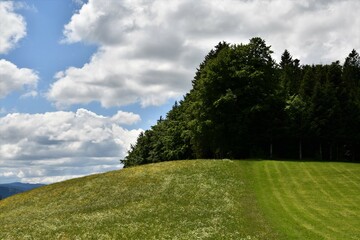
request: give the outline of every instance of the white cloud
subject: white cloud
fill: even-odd
[[[105,117],[84,109],[80,109],[75,112],[52,112],[41,114],[8,114],[0,119],[0,176],[24,182],[52,182],[71,178],[75,176],[80,176],[117,169],[121,167],[119,160],[124,157],[131,144],[135,142],[141,129],[129,130],[124,128],[119,124],[130,124],[139,121],[139,116],[132,113],[120,112],[111,117]]]
[[[12,49],[13,49],[21,38],[25,37],[26,33],[26,22],[22,16],[14,12],[17,8],[29,8],[25,3],[9,1],[0,1],[0,54],[8,53]],[[17,91],[23,89],[27,92],[21,96],[24,97],[33,97],[37,96],[37,92],[35,91],[39,77],[35,71],[27,68],[19,68],[14,64],[4,59],[0,59],[0,100],[13,91]]]
[[[2,98],[9,94],[10,92],[24,89],[28,91],[24,96],[36,96],[37,94],[35,90],[39,77],[36,72],[30,69],[26,68],[19,68],[12,63],[3,59],[0,59],[0,98]]]
[[[74,3],[80,6],[81,6],[85,3],[84,2],[83,0],[72,0],[73,2]]]
[[[110,119],[113,120],[115,122],[117,122],[119,124],[123,124],[130,125],[139,122],[141,120],[139,115],[132,113],[120,111],[119,111]]]
[[[6,53],[16,45],[18,41],[26,35],[26,23],[21,15],[14,13],[16,4],[12,1],[0,1],[0,20],[1,18],[0,25],[0,54]]]
[[[86,41],[94,43],[101,43],[105,45],[117,44],[124,39],[125,32],[132,31],[134,26],[133,11],[141,11],[138,1],[93,1],[90,0],[87,4],[83,5],[78,14],[73,15],[70,22],[65,26],[64,31],[65,38],[64,41],[71,43],[85,40]],[[87,28],[91,26],[91,29]]]
[[[159,105],[165,102],[167,99],[176,97],[182,94],[184,90],[189,87],[192,72],[174,63],[163,60],[152,61],[148,61],[144,59],[132,59],[124,60],[122,56],[128,56],[129,49],[111,47],[97,53],[92,59],[90,63],[81,68],[69,68],[64,72],[55,74],[61,77],[52,85],[47,97],[56,103],[58,107],[62,108],[72,104],[81,103],[85,104],[97,99],[105,107],[127,105],[136,102],[140,102],[143,106],[154,105]]]
[[[29,97],[36,98],[34,97],[38,96],[38,92],[34,90],[33,90],[31,91],[30,91],[22,95],[21,98],[31,98]]]
[[[93,43],[99,45],[99,51],[81,68],[70,68],[57,74],[56,81],[52,84],[47,97],[59,107],[64,107],[78,103],[85,104],[97,100],[105,107],[125,105],[138,102],[145,107],[149,105],[159,105],[171,98],[177,98],[190,89],[193,76],[196,68],[210,49],[219,42],[224,40],[233,43],[247,42],[251,37],[260,36],[273,46],[277,60],[286,48],[303,63],[316,63],[343,60],[353,48],[360,49],[360,20],[358,13],[360,2],[356,0],[322,1],[314,0],[299,1],[283,0],[220,0],[204,1],[176,0],[172,1],[154,0],[127,0],[123,1],[111,0],[106,1],[96,0],[89,0],[77,13],[72,16],[71,20],[64,28],[64,42],[70,43],[79,42]]]

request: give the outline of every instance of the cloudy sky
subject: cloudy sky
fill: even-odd
[[[0,1],[0,183],[17,181],[50,183],[67,179],[121,168],[119,161],[143,129],[147,129],[191,88],[191,81],[197,67],[209,50],[219,42],[224,40],[233,43],[247,43],[250,38],[257,36],[264,38],[274,52],[273,58],[277,59],[286,48],[304,64],[328,63],[337,60],[342,61],[352,49],[360,50],[360,0],[199,0],[195,1],[189,0],[60,0],[48,1],[38,0]]]

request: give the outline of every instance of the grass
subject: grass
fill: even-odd
[[[360,200],[360,165],[347,163],[294,162],[270,161],[237,161],[197,160],[169,162],[136,167],[72,180],[47,186],[0,201],[0,239],[360,239],[360,209],[358,204]]]
[[[257,183],[255,189],[261,206],[268,219],[271,219],[273,226],[286,235],[288,239],[360,239],[360,165],[347,163],[307,162],[286,162],[262,161],[253,166],[253,174]]]

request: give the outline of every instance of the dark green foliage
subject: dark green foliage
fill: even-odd
[[[300,86],[301,78],[301,73],[300,64],[299,66],[300,61],[297,59],[293,60],[291,55],[290,54],[286,49],[281,57],[280,68],[281,69],[279,79],[280,77],[280,82],[281,86],[286,94],[288,94],[291,96],[297,94]]]
[[[187,159],[192,158],[192,152],[190,143],[191,137],[189,130],[187,128],[187,122],[184,118],[183,107],[176,102],[172,109],[168,113],[166,118],[164,120],[162,117],[158,120],[157,124],[150,129],[139,135],[136,145],[131,147],[127,157],[123,161],[126,166],[130,166],[163,161],[172,160]]]
[[[294,59],[286,49],[278,66],[271,57],[272,51],[262,38],[252,38],[248,44],[231,45],[223,41],[210,51],[198,68],[193,81],[193,87],[183,100],[175,104],[164,119],[160,118],[157,124],[140,135],[135,146],[132,146],[127,157],[122,161],[126,167],[141,164],[180,159],[203,158],[244,158],[251,157],[274,158],[312,158],[336,160],[356,160],[359,154],[360,136],[360,56],[354,49],[347,57],[342,67],[338,61],[328,65],[300,65],[299,59]]]

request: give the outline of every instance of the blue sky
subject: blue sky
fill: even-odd
[[[26,2],[16,1],[25,5],[16,7],[16,12],[24,17],[26,24],[26,29],[27,35],[17,43],[13,50],[6,54],[0,54],[0,57],[14,63],[20,68],[30,68],[37,72],[39,79],[37,91],[41,95],[46,93],[54,79],[56,73],[69,67],[82,67],[98,49],[98,45],[94,43],[81,43],[65,44],[60,41],[64,39],[63,31],[64,25],[69,22],[73,14],[81,8],[81,3],[69,0],[61,1],[51,1],[27,0]],[[20,98],[22,92],[15,91],[1,101],[1,106],[4,110],[2,115],[8,112],[35,113],[43,113],[57,110],[52,103],[41,96],[34,98]],[[161,106],[150,106],[147,108],[143,108],[138,104],[131,104],[120,108],[126,111],[131,111],[139,113],[144,117],[145,121],[138,122],[134,127],[139,127],[143,129],[147,129],[154,124],[160,115],[165,115],[173,103],[170,99],[167,103]],[[120,107],[111,107],[102,108],[96,101],[86,105],[86,108],[94,111],[99,114],[106,115],[113,115]],[[67,110],[75,111],[81,107],[78,103],[68,107]]]
[[[276,61],[285,49],[306,64],[327,63],[337,60],[342,61],[353,48],[360,50],[360,23],[358,12],[360,2],[356,0],[323,1],[319,0],[292,1],[288,0],[255,0],[251,1],[217,0],[176,0],[172,1],[158,0],[84,0],[0,0],[0,183],[17,181],[50,183],[90,174],[122,168],[118,161],[125,156],[130,144],[135,142],[139,133],[152,125],[171,108],[175,100],[179,100],[191,87],[191,82],[197,67],[209,50],[219,42],[224,40],[233,43],[246,43],[251,37],[262,36],[272,48]]]
[[[20,68],[30,68],[37,72],[40,78],[38,89],[39,92],[46,92],[53,79],[54,74],[59,71],[70,66],[82,66],[96,50],[96,45],[75,44],[71,45],[65,44],[60,44],[60,41],[63,37],[62,31],[63,27],[70,19],[72,15],[80,6],[70,1],[46,1],[30,0],[26,2],[26,6],[19,7],[16,12],[22,15],[26,22],[26,28],[27,36],[19,41],[14,49],[7,54],[0,55],[2,57],[16,64]],[[50,102],[44,101],[40,98],[27,99],[25,100],[19,98],[20,92],[14,92],[3,101],[1,105],[10,111],[14,109],[20,112],[25,112],[34,113],[50,111],[54,110]]]

